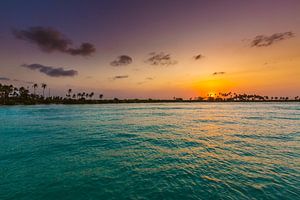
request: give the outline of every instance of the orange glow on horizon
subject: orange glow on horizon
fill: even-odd
[[[193,84],[193,88],[198,92],[196,93],[200,95],[198,96],[207,97],[217,97],[219,92],[228,92],[234,89],[235,84],[225,79],[210,79],[206,80],[198,81]]]
[[[208,95],[208,97],[216,97],[217,95],[217,93],[215,92],[209,92]]]

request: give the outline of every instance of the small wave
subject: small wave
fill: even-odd
[[[198,119],[194,120],[194,122],[199,123],[216,123],[221,122],[219,120],[207,119]]]
[[[221,182],[223,181],[219,179],[214,177],[206,176],[201,176],[201,178],[211,181],[216,182]]]

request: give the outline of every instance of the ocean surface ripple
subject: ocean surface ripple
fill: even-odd
[[[177,200],[200,199],[300,199],[300,103],[158,103],[152,104],[76,105],[0,106],[0,199],[24,199],[28,200],[45,199],[159,199]]]

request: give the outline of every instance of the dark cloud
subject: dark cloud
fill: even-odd
[[[211,75],[223,75],[227,72],[215,72]]]
[[[71,48],[70,45],[72,45],[72,41],[64,36],[62,33],[52,28],[47,27],[43,27],[37,26],[39,27],[31,27],[27,30],[13,30],[13,32],[14,36],[18,39],[25,40],[37,45],[42,51],[49,52],[58,51],[70,54],[71,55],[79,55],[86,56],[90,55],[97,50],[95,48],[92,44],[88,43],[82,43],[80,47],[78,48]]]
[[[147,77],[146,80],[153,80],[153,78],[151,77]]]
[[[113,78],[114,80],[119,79],[124,79],[130,77],[127,75],[118,75],[120,76],[116,76]]]
[[[4,77],[0,77],[0,81],[9,81],[10,79],[11,78]]]
[[[117,58],[109,64],[113,65],[111,66],[123,66],[131,64],[133,61],[133,60],[130,56],[124,55],[122,55],[118,57]]]
[[[24,64],[20,66],[33,70],[38,70],[40,72],[52,77],[72,77],[77,75],[78,73],[77,71],[73,70],[66,70],[60,67],[45,66],[40,64],[33,64],[27,65],[29,64]]]
[[[205,57],[201,54],[199,54],[193,57],[195,60],[199,60]]]
[[[153,52],[148,55],[150,56],[145,62],[150,64],[151,65],[157,65],[166,66],[173,65],[177,64],[177,61],[172,58],[170,54],[167,54],[163,52],[158,53],[154,52]]]
[[[72,55],[79,55],[86,56],[90,55],[97,50],[95,48],[92,44],[88,43],[82,43],[80,47],[76,49],[72,48],[70,48],[66,51],[68,52]]]
[[[254,38],[251,42],[250,46],[253,47],[264,47],[269,46],[276,42],[287,39],[294,37],[296,35],[292,32],[286,32],[282,33],[276,33],[269,36],[263,35],[259,35]]]

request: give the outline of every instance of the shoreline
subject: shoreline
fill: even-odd
[[[255,101],[209,101],[201,100],[203,101],[191,100],[179,100],[181,101],[175,100],[147,100],[136,99],[132,100],[94,100],[74,101],[75,100],[70,101],[66,100],[65,102],[38,102],[22,103],[16,102],[10,103],[0,104],[0,108],[2,106],[10,106],[25,105],[23,106],[30,105],[87,105],[106,104],[132,104],[137,103],[135,104],[158,103],[284,103],[299,102],[300,104],[300,100],[275,100]]]
[[[103,94],[99,94],[97,98],[94,92],[87,92],[75,93],[69,88],[65,96],[51,96],[49,92],[48,98],[45,95],[45,90],[47,86],[46,84],[42,84],[43,92],[42,94],[36,94],[37,83],[33,85],[34,90],[31,94],[29,90],[22,87],[18,88],[11,85],[2,85],[0,82],[0,105],[20,105],[61,104],[108,104],[131,103],[183,103],[206,102],[272,102],[300,102],[299,96],[292,97],[286,96],[269,96],[253,94],[247,94],[245,93],[241,94],[233,92],[213,94],[208,94],[207,97],[200,97],[202,96],[187,98],[186,99],[174,96],[172,99],[159,99],[145,98],[141,99],[137,98],[124,99],[114,98],[109,98],[105,99]]]

